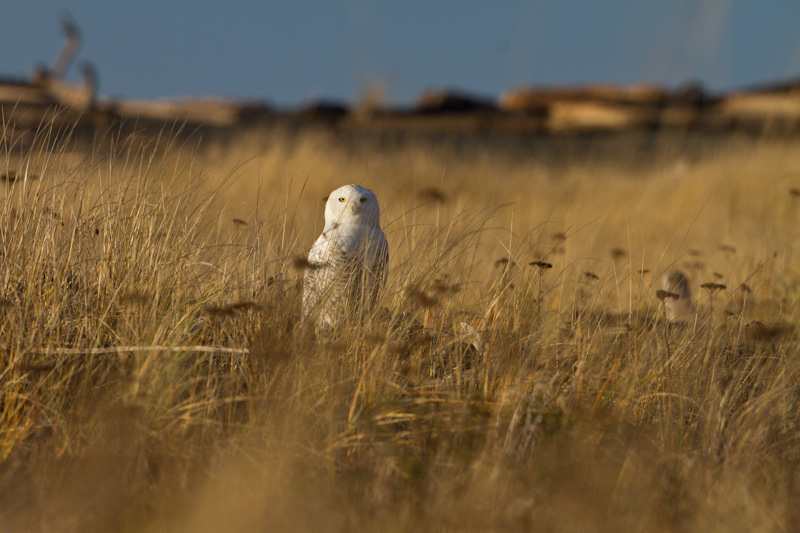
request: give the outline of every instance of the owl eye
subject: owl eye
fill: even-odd
[[[366,198],[361,198],[359,199],[360,203],[364,203],[367,202],[368,199]]]
[[[343,197],[341,197],[337,200],[340,202],[344,202],[347,200]]]

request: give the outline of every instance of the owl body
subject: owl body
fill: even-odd
[[[380,211],[377,199],[372,191],[357,185],[346,185],[332,192],[326,201],[325,228],[310,250],[303,285],[303,314],[313,321],[317,329],[328,330],[336,327],[349,319],[356,319],[371,310],[386,279],[388,255],[388,245],[384,234],[380,227]]]
[[[695,311],[688,277],[682,271],[672,271],[665,274],[662,278],[662,289],[678,296],[678,298],[666,298],[664,302],[666,317],[668,322],[689,322]]]

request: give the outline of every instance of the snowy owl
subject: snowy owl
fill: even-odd
[[[679,297],[677,298],[671,297],[664,300],[666,317],[668,322],[688,322],[694,312],[694,307],[688,278],[682,271],[672,271],[665,274],[662,279],[662,289]]]
[[[386,264],[388,260],[388,245],[384,234],[380,227],[380,210],[376,196],[371,190],[357,185],[345,185],[331,192],[326,202],[325,213],[325,228],[309,252],[303,287],[303,315],[312,319],[317,329],[328,330],[347,319],[360,316],[374,305],[379,291],[386,279]]]

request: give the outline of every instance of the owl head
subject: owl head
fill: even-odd
[[[380,228],[380,210],[376,196],[371,190],[361,186],[352,184],[343,186],[331,192],[326,202],[325,215],[325,228],[342,224],[363,225]]]

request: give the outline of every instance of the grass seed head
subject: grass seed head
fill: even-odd
[[[628,256],[628,252],[624,249],[619,247],[614,247],[610,252],[612,259],[617,260],[621,260],[627,257]]]
[[[510,261],[507,257],[503,257],[498,259],[493,263],[496,268],[505,266],[512,267],[516,266],[516,263],[514,261]]]
[[[765,324],[759,321],[750,321],[745,326],[745,335],[750,339],[756,341],[767,341],[776,339],[784,333],[785,328],[780,325],[771,325]]]
[[[656,290],[656,295],[659,300],[663,302],[667,299],[680,299],[680,295],[676,293],[668,291],[662,289]]]
[[[441,190],[437,188],[432,187],[420,190],[417,196],[420,199],[426,201],[443,204],[447,203],[447,196]]]
[[[724,290],[728,287],[724,284],[713,282],[701,283],[700,287],[706,290],[710,293],[715,292],[719,290]]]
[[[434,281],[432,286],[433,292],[439,295],[446,295],[446,294],[459,292],[461,289],[458,285],[454,284],[448,284],[445,280],[438,279]]]
[[[9,171],[0,175],[0,181],[4,181],[8,183],[12,183],[22,179],[35,180],[39,178],[39,176],[35,174],[28,174],[20,173],[17,171]]]
[[[752,291],[749,286],[745,283],[743,283],[738,286],[739,290],[744,293],[751,293]]]
[[[431,296],[427,295],[424,291],[416,287],[410,287],[406,290],[408,294],[414,303],[416,305],[425,308],[429,308],[433,307],[438,304],[438,298]]]
[[[538,268],[540,269],[538,270],[545,270],[550,269],[554,266],[552,264],[547,262],[541,261],[534,261],[529,263],[530,266],[534,266]]]
[[[694,260],[692,261],[688,261],[684,264],[685,268],[689,269],[690,270],[701,270],[705,269],[706,265],[703,261],[698,260]]]

